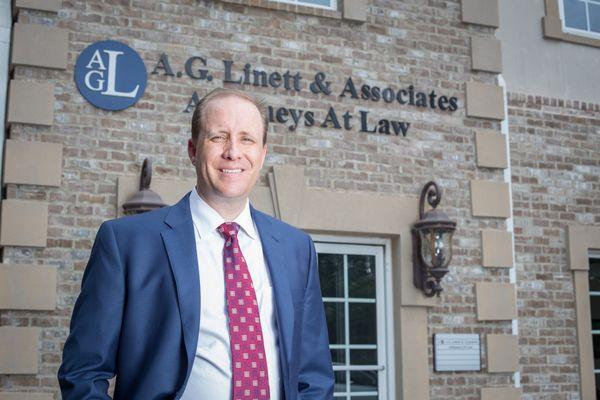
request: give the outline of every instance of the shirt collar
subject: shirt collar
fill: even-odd
[[[199,233],[201,238],[211,233],[218,233],[217,229],[222,223],[227,222],[222,216],[202,199],[195,188],[191,191],[190,200],[190,207],[193,221]],[[249,201],[247,198],[245,205],[242,211],[232,222],[236,222],[247,235],[252,239],[256,239],[256,230],[252,218],[249,205]]]

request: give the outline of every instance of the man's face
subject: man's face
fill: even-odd
[[[255,106],[247,100],[236,96],[227,96],[210,101],[207,105],[202,116],[202,129],[195,144],[191,138],[188,142],[188,152],[190,159],[196,168],[198,189],[203,198],[212,206],[220,204],[229,204],[245,200],[258,179],[266,155],[267,147],[263,142],[263,123],[259,112]]]

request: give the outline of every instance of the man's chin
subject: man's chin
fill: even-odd
[[[241,201],[245,201],[247,197],[248,199],[249,193],[244,191],[223,191],[218,193],[218,198],[224,202],[233,203],[231,202]]]
[[[233,188],[227,188],[229,189],[221,188],[213,188],[212,190],[206,191],[201,189],[197,190],[200,196],[206,201],[211,202],[209,203],[216,202],[226,204],[245,201],[249,195],[249,191],[241,189],[237,190],[233,190]]]

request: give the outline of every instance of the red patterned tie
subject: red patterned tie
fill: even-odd
[[[247,265],[240,248],[237,236],[239,225],[234,222],[225,222],[217,228],[225,239],[223,251],[226,297],[229,320],[229,329],[232,360],[233,400],[268,400],[270,396],[268,378],[267,364],[258,305],[251,277]]]

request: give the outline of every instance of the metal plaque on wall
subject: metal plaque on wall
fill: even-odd
[[[436,372],[453,371],[481,371],[481,351],[480,338],[478,334],[434,334],[434,367]]]

